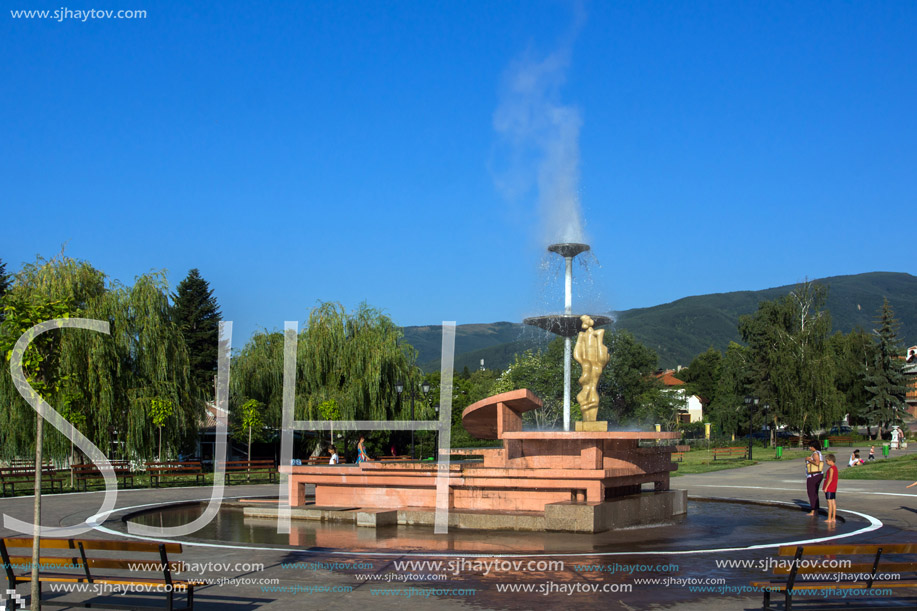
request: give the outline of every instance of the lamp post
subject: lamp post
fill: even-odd
[[[753,440],[752,436],[753,420],[753,406],[756,408],[759,402],[759,397],[750,396],[746,396],[744,400],[745,403],[748,408],[749,430],[748,435],[748,460],[752,460],[752,444]]]
[[[412,424],[415,419],[415,394],[416,388],[412,381],[409,382],[411,402],[411,418]],[[423,381],[420,387],[425,397],[429,392],[431,387],[428,381]],[[398,381],[395,386],[396,391],[400,397],[405,388],[404,382]],[[414,430],[412,428],[411,433],[411,458],[414,459],[415,455]]]

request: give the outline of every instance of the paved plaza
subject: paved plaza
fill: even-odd
[[[406,553],[370,554],[351,553],[326,546],[303,549],[281,545],[202,542],[192,537],[185,541],[182,560],[201,569],[193,575],[183,574],[183,578],[203,578],[213,583],[195,591],[195,608],[204,611],[223,609],[274,610],[294,608],[327,609],[527,609],[564,607],[586,609],[760,609],[762,594],[748,591],[749,582],[767,575],[758,567],[723,567],[723,560],[764,562],[774,556],[774,548],[703,552],[682,549],[678,553],[628,554],[539,555],[514,558],[535,565],[509,566],[517,549],[502,536],[501,555],[487,554],[481,557],[451,553],[434,557]],[[690,498],[738,499],[799,505],[799,511],[772,507],[781,517],[766,527],[772,541],[781,528],[807,528],[812,540],[835,534],[821,518],[816,521],[805,516],[806,496],[800,461],[790,460],[672,479],[672,487],[688,489]],[[847,516],[853,525],[845,531],[873,529],[842,540],[846,542],[917,542],[917,495],[901,481],[841,480],[838,502],[841,517]],[[72,525],[98,512],[103,493],[45,495],[43,525]],[[209,498],[209,487],[122,490],[118,497],[118,509]],[[24,520],[31,519],[32,497],[0,499],[3,513]],[[275,484],[227,487],[227,497],[248,498],[276,495]],[[396,564],[405,560],[453,561],[443,581],[428,577],[436,570],[419,564],[412,570]],[[103,525],[104,530],[84,536],[104,539],[125,528],[117,511]],[[548,560],[563,560],[564,570],[540,570]],[[227,563],[242,570],[212,570],[214,563]],[[890,607],[907,607],[905,602],[884,601]],[[264,564],[263,570],[245,570],[249,564]],[[733,547],[746,548],[754,542],[737,541]],[[157,604],[166,598],[160,594],[146,602]],[[917,592],[899,589],[895,594],[914,596]],[[66,600],[80,600],[80,594],[70,593]],[[505,566],[489,565],[493,560],[500,560]],[[584,592],[593,587],[607,591]]]

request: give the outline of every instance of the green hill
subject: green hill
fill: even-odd
[[[640,341],[657,352],[661,366],[687,365],[697,354],[712,346],[723,351],[730,341],[740,341],[737,329],[739,315],[754,313],[760,302],[773,299],[790,292],[796,284],[756,291],[744,291],[687,297],[670,303],[614,313],[615,327],[628,330]],[[898,336],[906,346],[917,344],[917,277],[904,273],[875,272],[863,274],[832,277],[816,280],[829,288],[826,307],[831,312],[833,329],[847,332],[857,327],[871,329],[884,297],[888,298],[901,325]],[[550,339],[545,333],[518,323],[501,322],[489,324],[459,325],[457,329],[455,366],[457,370],[478,368],[482,358],[489,369],[502,369],[511,361],[514,353],[545,343]],[[405,339],[419,350],[419,364],[427,371],[438,368],[441,345],[441,328],[437,326],[405,327]]]

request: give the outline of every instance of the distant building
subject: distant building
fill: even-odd
[[[907,386],[906,403],[908,413],[913,417],[917,418],[917,346],[912,346],[907,349],[906,362],[907,363],[903,371],[907,379]]]
[[[675,393],[685,401],[685,407],[680,409],[679,418],[679,422],[684,423],[688,423],[699,422],[703,420],[703,414],[702,401],[700,397],[696,395],[691,395],[686,397],[686,391],[683,387],[686,383],[674,376],[677,371],[669,369],[656,372],[655,377],[659,379],[669,392]]]

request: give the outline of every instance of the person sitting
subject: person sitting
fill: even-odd
[[[329,462],[330,465],[335,465],[339,464],[339,459],[336,448],[333,444],[329,450],[331,456]]]
[[[859,448],[851,454],[849,461],[847,465],[852,467],[855,466],[865,464],[865,461],[861,459],[859,453]]]

